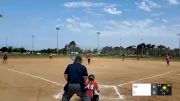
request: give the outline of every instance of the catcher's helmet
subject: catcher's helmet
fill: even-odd
[[[90,80],[88,81],[92,81],[96,78],[95,77],[92,73],[91,75],[89,75],[88,79]]]

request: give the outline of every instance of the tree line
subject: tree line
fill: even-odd
[[[3,52],[7,52],[12,53],[13,52],[24,53],[28,51],[28,49],[27,51],[24,47],[16,48],[15,48],[11,46],[7,47],[4,47],[0,48],[0,51]]]
[[[70,54],[83,54],[89,52],[93,54],[98,54],[98,52],[103,55],[120,55],[124,54],[129,55],[145,55],[158,56],[162,56],[166,54],[167,53],[169,53],[175,56],[177,55],[178,57],[179,53],[179,49],[175,49],[173,50],[169,48],[171,47],[167,47],[163,45],[159,45],[149,44],[141,43],[137,45],[133,45],[123,48],[125,47],[119,46],[114,46],[116,47],[108,46],[102,47],[101,50],[99,50],[96,48],[92,50],[90,49],[83,49],[77,45],[75,41],[71,41],[70,43],[65,45],[64,48],[58,50],[58,54],[65,54],[63,55]],[[4,47],[0,48],[0,51],[3,52],[7,52],[11,53],[12,52],[25,53],[29,52],[29,53],[33,50],[28,50],[23,47],[17,48],[11,47],[13,46],[8,46],[10,47]],[[32,53],[36,53],[38,52],[43,54],[52,53],[57,53],[57,48],[49,48],[47,49],[37,50]]]
[[[163,45],[159,45],[149,44],[141,43],[137,45],[132,45],[125,48],[121,46],[117,47],[119,46],[114,47],[110,46],[106,46],[102,48],[101,53],[101,54],[110,55],[120,55],[124,54],[131,55],[144,55],[159,56],[164,56],[166,54],[170,54],[176,56],[178,56],[179,53],[178,52],[179,49],[170,49],[170,47],[167,47]]]

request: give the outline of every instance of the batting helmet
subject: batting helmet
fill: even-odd
[[[90,80],[88,81],[92,81],[96,78],[95,77],[92,73],[91,75],[89,75],[88,79]]]

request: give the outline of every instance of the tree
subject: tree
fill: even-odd
[[[159,55],[164,55],[164,52],[162,51],[164,51],[166,47],[163,45],[158,45],[157,47],[159,51]]]
[[[131,46],[126,47],[126,53],[129,54],[135,54],[136,52],[136,46],[135,45],[131,45]]]
[[[151,55],[155,55],[154,48],[155,50],[155,45],[151,45],[150,49],[150,53]]]
[[[1,50],[3,52],[7,52],[8,50],[8,48],[6,47],[2,47]]]
[[[13,47],[11,46],[9,46],[7,50],[9,53],[13,52]]]
[[[27,51],[25,48],[21,47],[20,49],[19,47],[20,52],[23,53]]]
[[[137,53],[143,55],[145,47],[146,47],[145,43],[140,43],[142,44],[137,45]]]
[[[114,48],[110,46],[106,46],[102,48],[101,53],[104,54],[109,55],[113,55],[114,53]]]
[[[151,48],[151,44],[147,44],[145,45],[146,49],[146,53],[150,54],[149,53]]]
[[[91,52],[94,54],[98,53],[98,51],[99,50],[95,49]]]
[[[47,51],[47,53],[55,53],[56,51],[56,49],[54,49],[48,48]]]
[[[64,49],[64,53],[70,53],[71,55],[71,53],[75,54],[73,53],[78,52],[79,54],[83,53],[83,48],[82,50],[79,46],[78,48],[75,42],[76,41],[71,41],[68,45],[66,45]]]
[[[76,47],[76,45],[75,41],[71,41],[68,46],[72,46]]]
[[[67,54],[67,50],[68,46],[67,43],[64,48],[62,50],[62,54],[66,55]]]

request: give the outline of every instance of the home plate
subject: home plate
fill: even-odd
[[[61,99],[63,94],[63,91],[62,91],[58,93],[53,96],[53,98],[57,99]],[[71,99],[75,100],[73,99],[79,99],[79,98],[75,93],[74,95]]]
[[[61,99],[62,98],[63,90],[61,90],[61,91],[53,96],[53,98],[57,99]]]

